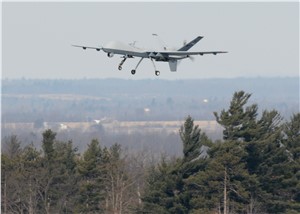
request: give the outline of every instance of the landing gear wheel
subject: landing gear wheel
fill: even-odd
[[[122,70],[122,66],[120,64],[118,67],[118,70]]]
[[[131,70],[131,73],[133,76],[136,72],[136,70]]]
[[[160,71],[156,70],[155,73],[156,76],[159,76],[160,75]]]

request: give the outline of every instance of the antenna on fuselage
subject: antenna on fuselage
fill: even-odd
[[[164,42],[158,35],[159,34],[153,33],[152,36],[156,37],[159,44],[160,48],[163,48],[163,50],[167,50],[167,46]]]
[[[135,45],[137,41],[133,41],[132,43],[129,43],[130,46],[135,47]]]

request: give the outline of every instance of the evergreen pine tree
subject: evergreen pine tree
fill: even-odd
[[[44,212],[44,210],[42,206],[41,205],[43,204],[41,199],[40,194],[42,191],[40,187],[42,187],[40,185],[43,179],[43,167],[42,163],[43,163],[41,155],[41,152],[36,149],[33,145],[32,143],[24,148],[24,150],[22,154],[22,164],[23,162],[22,173],[23,177],[22,178],[22,183],[24,184],[24,188],[22,190],[23,194],[24,192],[24,196],[23,200],[26,205],[27,210],[29,214],[40,213]]]
[[[216,120],[220,125],[224,127],[223,136],[223,140],[242,140],[247,142],[251,141],[255,137],[255,133],[257,112],[257,106],[256,104],[246,107],[245,106],[252,95],[244,92],[245,91],[240,91],[234,93],[229,109],[225,112],[224,108],[219,116],[217,112],[214,113]]]
[[[50,167],[50,165],[53,160],[55,155],[54,152],[54,142],[56,135],[57,134],[50,129],[47,130],[42,133],[43,137],[42,146],[43,150],[47,163]]]
[[[228,110],[222,110],[221,114],[214,113],[218,123],[224,127],[224,140],[237,140],[244,143],[247,154],[244,160],[246,164],[249,173],[257,178],[260,185],[253,185],[251,188],[251,197],[262,202],[266,211],[272,213],[279,213],[288,211],[292,205],[293,207],[297,206],[285,196],[292,192],[296,192],[298,188],[291,188],[297,186],[297,178],[289,175],[292,172],[297,175],[297,167],[291,162],[291,158],[295,153],[292,152],[296,141],[292,138],[297,135],[291,133],[297,133],[297,116],[295,116],[293,122],[287,124],[285,130],[287,139],[284,138],[282,125],[282,118],[278,112],[274,110],[270,111],[264,110],[260,118],[257,118],[257,105],[253,105],[246,107],[250,94],[241,91],[235,93]],[[293,194],[292,198],[298,194]]]
[[[300,113],[293,115],[290,122],[283,124],[283,131],[286,137],[277,138],[277,140],[281,140],[276,145],[273,138],[266,149],[268,152],[265,156],[265,160],[259,168],[265,175],[260,177],[260,182],[264,190],[269,193],[269,200],[266,202],[269,212],[286,213],[286,212],[295,213],[300,212],[300,160],[299,156],[300,146]]]
[[[204,157],[201,156],[203,145],[211,145],[211,142],[204,133],[201,133],[199,126],[194,124],[194,121],[189,115],[185,121],[184,125],[180,129],[180,135],[183,145],[183,157],[175,159],[171,162],[163,158],[161,162],[157,168],[152,168],[146,189],[146,193],[143,200],[145,210],[156,210],[153,212],[168,213],[188,213],[190,208],[191,193],[187,190],[185,182],[191,175],[195,174],[200,170],[204,168]]]
[[[76,211],[79,212],[88,213],[103,212],[103,207],[101,207],[101,203],[104,199],[104,191],[103,182],[101,176],[102,171],[101,169],[102,153],[103,155],[102,149],[98,141],[99,140],[94,139],[88,146],[87,150],[83,154],[82,158],[78,162],[78,170],[80,182],[78,183],[79,187],[79,191],[77,201]]]
[[[162,157],[162,159],[158,165],[150,167],[148,172],[148,176],[145,189],[145,192],[142,199],[143,201],[143,209],[142,213],[160,213],[164,214],[171,213],[185,213],[188,211],[184,208],[182,209],[180,205],[178,207],[178,197],[179,192],[177,188],[178,179],[182,184],[182,178],[179,178],[172,172],[178,163],[179,162],[174,160],[172,161],[167,161],[165,157]]]
[[[205,170],[201,171],[187,180],[188,185],[191,190],[192,194],[191,206],[195,213],[200,212],[207,212],[215,210],[216,212],[229,213],[245,213],[246,209],[249,205],[251,196],[250,191],[250,185],[255,182],[255,178],[248,173],[244,160],[247,155],[245,151],[244,146],[241,142],[229,141],[223,142],[225,143],[219,142],[214,144],[208,152],[209,156],[208,163]]]

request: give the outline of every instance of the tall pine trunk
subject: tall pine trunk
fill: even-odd
[[[29,214],[33,214],[34,212],[33,213],[33,208],[32,193],[32,181],[30,176],[29,181]]]
[[[4,213],[7,213],[7,178],[5,174],[4,181]]]
[[[225,166],[224,173],[224,212],[222,213],[227,214],[227,170]]]

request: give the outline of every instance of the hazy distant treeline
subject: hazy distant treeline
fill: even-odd
[[[241,89],[249,92],[255,94],[254,101],[260,103],[263,108],[277,109],[284,117],[289,117],[299,109],[299,78],[238,78],[236,79],[219,79],[185,80],[172,81],[162,80],[132,80],[110,79],[50,80],[32,80],[28,79],[10,80],[2,80],[2,122],[38,122],[42,121],[47,122],[85,122],[107,117],[123,121],[162,120],[181,120],[188,114],[194,115],[195,120],[214,120],[213,111],[220,111],[222,106],[228,105],[227,102],[233,92]]]
[[[80,153],[70,140],[59,140],[54,132],[49,129],[44,131],[42,135],[42,145],[39,150],[32,144],[22,148],[21,144],[22,140],[14,135],[3,139],[1,159],[1,207],[2,213],[182,213],[289,213],[300,213],[300,112],[295,112],[286,122],[276,110],[265,110],[259,115],[258,105],[249,103],[250,94],[241,91],[235,92],[228,108],[214,113],[215,120],[223,127],[223,141],[213,141],[195,124],[192,117],[188,116],[180,129],[179,135],[182,146],[182,151],[179,157],[170,157],[162,154],[159,159],[146,152],[137,152],[131,155],[122,148],[122,139],[110,146],[104,146],[96,139],[91,140],[87,148]]]
[[[257,97],[262,96],[269,96],[272,98],[289,93],[291,98],[296,96],[296,90],[299,85],[299,77],[279,78],[245,78],[223,79],[206,79],[184,80],[161,80],[157,79],[153,80],[149,79],[141,80],[107,79],[55,79],[2,79],[2,93],[15,94],[36,94],[59,93],[65,93],[87,95],[93,95],[102,96],[114,94],[123,94],[134,95],[149,94],[160,95],[160,94],[189,96],[191,94],[204,95],[205,97],[208,95],[220,96],[230,98],[233,92],[240,88],[255,94]]]

